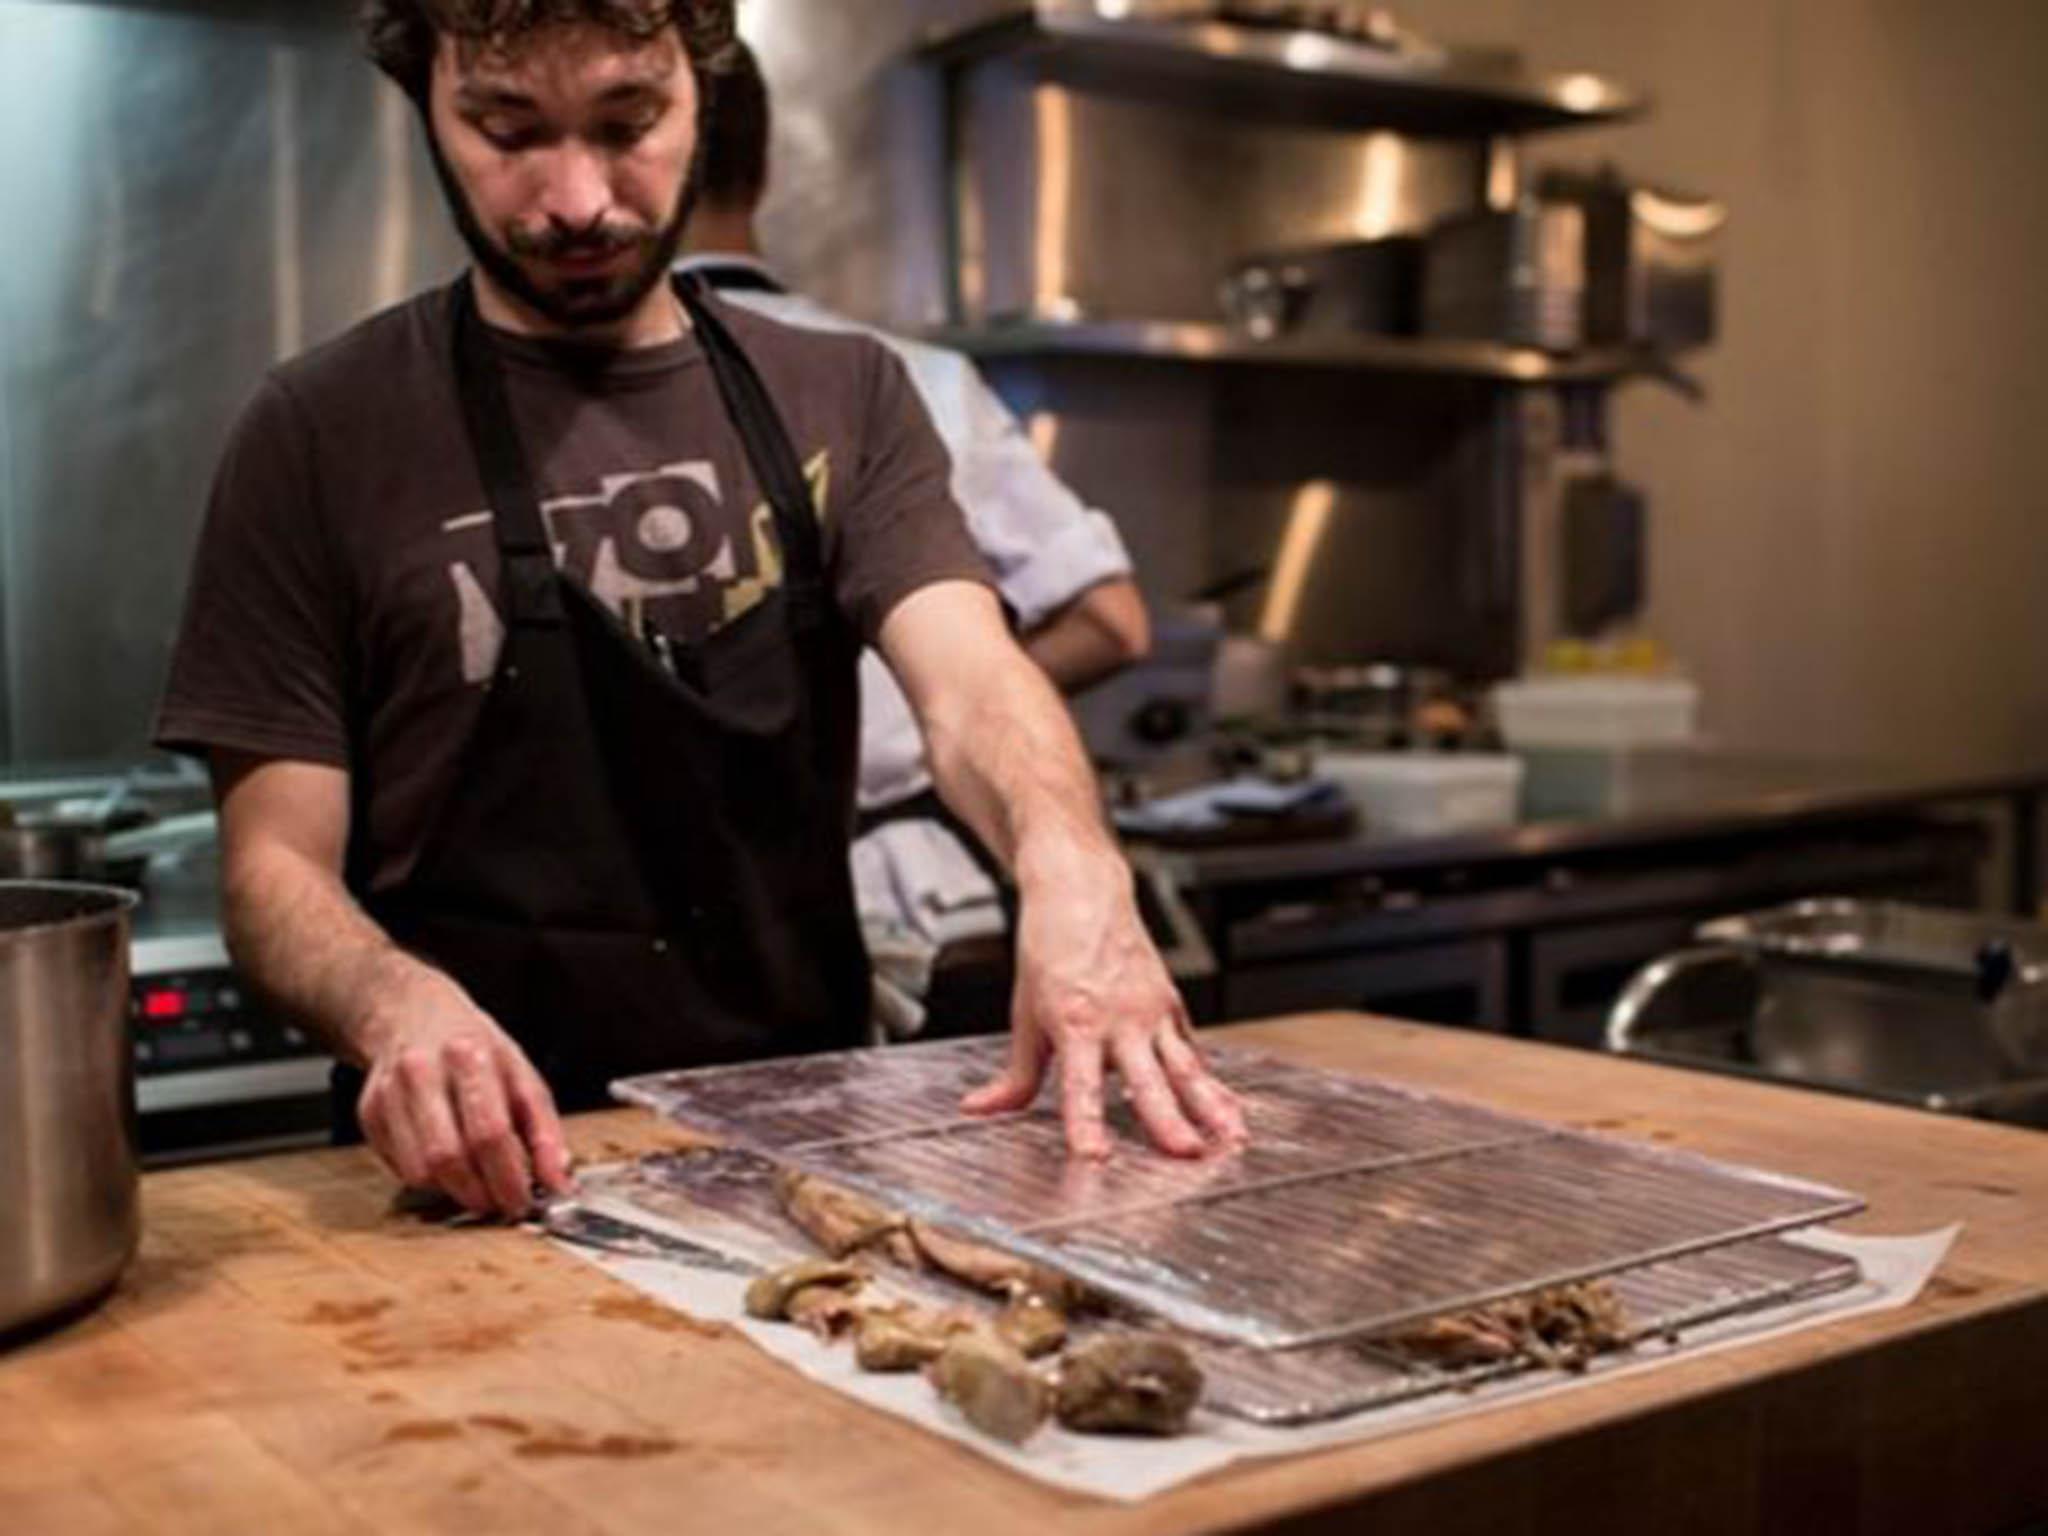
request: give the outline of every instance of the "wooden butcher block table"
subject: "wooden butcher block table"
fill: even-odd
[[[2004,1532],[2048,1511],[2048,1137],[1506,1040],[1348,1016],[1320,1016],[1226,1031],[1237,1040],[1316,1064],[1384,1076],[1528,1114],[1766,1167],[1859,1191],[1871,1205],[1854,1229],[1896,1234],[1967,1222],[1950,1262],[1916,1305],[1339,1450],[1240,1467],[1134,1507],[1048,1491],[950,1443],[810,1385],[730,1332],[692,1325],[522,1230],[436,1228],[391,1211],[391,1184],[365,1152],[322,1153],[154,1175],[144,1181],[147,1233],[140,1261],[105,1310],[68,1330],[0,1356],[0,1531],[26,1533],[513,1533],[1016,1533],[1265,1530],[1460,1533],[1743,1530]],[[578,1155],[603,1160],[674,1143],[674,1133],[638,1111],[576,1121]]]

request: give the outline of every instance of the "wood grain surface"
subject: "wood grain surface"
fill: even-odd
[[[2048,1137],[1466,1033],[1331,1015],[1226,1032],[1306,1061],[1396,1078],[1526,1113],[1839,1184],[1871,1201],[1855,1229],[1899,1233],[1967,1223],[1951,1261],[1917,1305],[1339,1451],[1241,1467],[1133,1508],[1047,1491],[948,1443],[812,1386],[731,1334],[663,1310],[523,1231],[439,1226],[393,1211],[391,1182],[363,1151],[316,1153],[148,1176],[143,1253],[113,1299],[94,1316],[0,1355],[0,1527],[11,1533],[518,1533],[974,1532],[1363,1531],[1398,1533],[1789,1531],[2004,1532],[2048,1513]],[[623,1110],[572,1125],[579,1156],[601,1161],[680,1140],[651,1118]]]

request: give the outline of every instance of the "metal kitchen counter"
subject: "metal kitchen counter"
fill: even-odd
[[[2032,915],[2039,903],[2039,808],[2048,787],[2048,767],[1974,764],[1893,765],[1691,750],[1531,754],[1524,820],[1515,826],[1440,837],[1395,836],[1368,831],[1326,842],[1281,843],[1166,854],[1164,859],[1186,888],[1204,890],[1322,876],[1396,874],[1451,866],[1551,861],[1583,855],[1718,841],[1905,815],[1945,806],[2002,804],[2012,820],[2011,900],[2015,911]]]
[[[2036,1134],[1459,1032],[1332,1014],[1232,1032],[1242,1043],[1546,1118],[1854,1189],[1870,1202],[1858,1230],[1894,1234],[1964,1223],[1951,1257],[1916,1303],[1333,1451],[1242,1466],[1134,1507],[1060,1494],[1024,1481],[977,1455],[807,1382],[733,1334],[670,1313],[523,1230],[433,1227],[393,1211],[390,1180],[362,1150],[268,1159],[146,1176],[144,1250],[109,1307],[74,1328],[0,1356],[0,1492],[11,1531],[403,1533],[461,1530],[623,1536],[644,1531],[1094,1533],[1375,1531],[1397,1536],[1552,1530],[1595,1536],[1673,1525],[1716,1531],[2008,1532],[2048,1509],[2048,1171]],[[677,1132],[635,1111],[573,1121],[574,1150],[595,1161],[674,1144]]]

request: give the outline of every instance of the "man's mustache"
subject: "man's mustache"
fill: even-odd
[[[556,226],[537,232],[514,227],[506,232],[507,248],[517,257],[542,261],[607,256],[645,247],[651,238],[650,231],[631,225],[607,225],[593,228],[571,229]]]

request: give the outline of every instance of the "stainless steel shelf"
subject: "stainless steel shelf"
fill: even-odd
[[[1645,95],[1589,72],[1532,76],[1512,55],[1461,50],[1407,52],[1311,31],[1251,26],[1197,18],[1105,17],[1091,0],[1048,0],[937,35],[921,49],[927,60],[958,67],[1007,57],[1044,78],[1086,89],[1104,90],[1264,118],[1346,129],[1389,128],[1432,137],[1516,135],[1626,120],[1648,110]]]
[[[1224,324],[1168,321],[1022,321],[983,327],[942,327],[926,333],[929,340],[978,358],[995,359],[1069,355],[1288,366],[1447,376],[1530,384],[1610,380],[1669,371],[1655,353],[1607,348],[1558,357],[1538,350],[1483,342],[1357,335],[1293,335],[1260,341]]]

